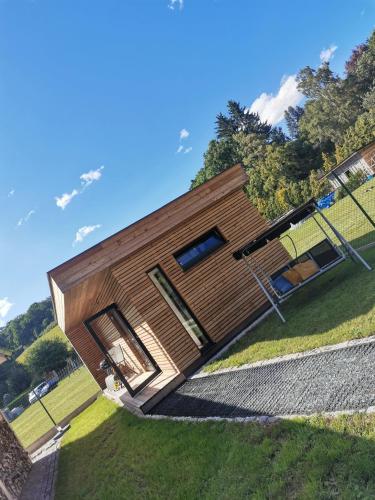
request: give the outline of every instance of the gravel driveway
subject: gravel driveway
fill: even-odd
[[[176,416],[208,417],[212,416],[227,417],[243,417],[261,415],[275,416],[363,409],[375,405],[375,341],[304,356],[263,365],[198,376],[190,379],[152,409],[152,414]]]

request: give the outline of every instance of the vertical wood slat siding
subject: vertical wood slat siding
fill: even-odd
[[[267,228],[267,224],[248,200],[243,191],[239,189],[198,214],[111,268],[105,279],[102,289],[94,301],[94,313],[115,302],[162,370],[175,369],[183,371],[201,356],[199,350],[146,273],[159,264],[176,289],[191,309],[206,332],[215,343],[222,340],[259,309],[265,302],[265,298],[243,262],[234,260],[232,253]],[[213,227],[217,227],[227,240],[226,244],[199,264],[184,273],[173,257],[174,253]],[[99,362],[103,357],[97,347],[88,340],[86,331],[77,329],[68,335],[96,379],[101,384],[104,377],[97,369]],[[264,268],[270,273],[282,266],[290,257],[280,243],[275,241],[259,252]]]
[[[112,268],[112,273],[123,289],[126,289],[132,303],[146,320],[176,364],[179,370],[184,370],[201,354],[175,315],[147,275],[147,271],[159,264],[213,341],[218,342],[259,309],[265,302],[264,296],[242,262],[236,262],[231,254],[257,234],[266,229],[267,224],[250,203],[241,189],[220,200],[217,204],[202,212],[186,224],[180,226],[142,250]],[[184,273],[172,255],[185,245],[216,225],[229,242],[205,260]],[[263,264],[268,271],[275,270],[289,260],[289,256],[279,242],[273,242],[261,252]]]
[[[105,379],[106,375],[103,371],[99,370],[99,365],[104,356],[92,337],[86,329],[83,324],[66,334],[73,346],[80,356],[94,378],[103,390],[105,387]]]

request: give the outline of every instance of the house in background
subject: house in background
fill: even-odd
[[[243,187],[248,178],[241,166],[235,166],[52,270],[48,274],[49,282],[57,321],[100,386],[113,394],[127,407],[147,412],[166,395],[270,306],[253,278],[244,269],[245,263],[233,259],[233,252],[269,226],[247,199]],[[282,245],[277,240],[258,252],[263,266],[270,274],[291,259]],[[116,376],[116,383],[99,365],[109,367]]]
[[[370,176],[375,174],[375,140],[369,144],[355,152],[338,165],[330,172],[327,174],[327,178],[334,189],[341,187],[339,181],[335,178],[334,174],[336,174],[344,184],[349,181],[350,176],[358,172],[362,172],[366,176]]]

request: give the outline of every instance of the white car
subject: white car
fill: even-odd
[[[29,401],[30,405],[37,401],[38,398],[41,398],[49,392],[50,388],[48,382],[43,382],[40,384],[31,391],[28,396]]]

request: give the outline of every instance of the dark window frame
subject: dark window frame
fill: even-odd
[[[185,272],[196,266],[221,249],[229,242],[224,236],[217,226],[215,226],[184,246],[180,249],[173,253],[173,256],[179,266],[181,270]],[[179,262],[178,258],[188,251],[206,240],[214,232],[221,240],[221,244],[212,250],[204,254],[197,260],[192,261],[191,264],[183,265]]]
[[[86,329],[92,337],[107,361],[111,366],[116,374],[120,379],[129,393],[131,397],[133,397],[153,380],[157,376],[162,372],[160,368],[133,328],[120,309],[116,303],[113,303],[86,319],[83,323]],[[117,315],[124,324],[146,355],[154,368],[155,372],[137,387],[133,389],[122,373],[104,345],[103,343],[91,324],[94,320],[111,311],[114,311],[115,315]],[[119,330],[119,334],[123,337],[123,332]]]
[[[164,276],[171,286],[176,294],[179,298],[185,305],[187,310],[206,338],[208,342],[205,346],[200,349],[196,345],[192,339],[191,339],[197,349],[201,354],[205,353],[210,350],[213,345],[215,344],[194,313],[185,299],[177,289],[175,285],[164,270],[160,264],[156,264],[146,271],[148,278],[151,282],[162,299],[167,303],[168,307],[172,313],[177,319],[181,325],[182,328],[186,331],[185,327],[182,325],[181,321],[173,309],[169,304],[152,279],[150,274],[153,270],[157,268]],[[186,332],[189,336],[191,335],[187,332]]]

